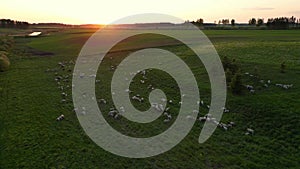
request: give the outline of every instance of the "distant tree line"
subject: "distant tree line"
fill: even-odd
[[[257,29],[299,29],[300,29],[300,19],[295,18],[297,17],[292,16],[291,18],[287,17],[269,18],[266,23],[264,19],[265,18],[251,18],[248,22],[248,25],[253,27],[249,27],[249,28],[256,29],[252,26],[261,27]],[[200,18],[195,21],[187,21],[185,22],[189,22],[197,26],[206,28],[207,27],[212,28],[214,25],[217,29],[217,25],[221,25],[225,26],[226,29],[231,28],[225,25],[232,25],[230,26],[237,28],[234,26],[238,25],[239,26],[243,26],[243,28],[247,29],[247,27],[245,27],[247,24],[237,24],[235,20],[236,19],[222,19],[217,22],[216,21],[213,23],[204,23],[204,19]]]
[[[9,19],[0,19],[0,27],[3,28],[14,28],[27,29],[29,27],[29,23],[27,22],[20,21],[16,21]]]
[[[298,27],[299,25],[299,20],[300,22],[299,18],[298,20],[293,16],[289,18],[287,17],[272,18],[268,19],[268,22],[266,23],[267,27],[271,28],[272,29],[286,29],[294,27]]]

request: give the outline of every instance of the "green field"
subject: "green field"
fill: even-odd
[[[104,150],[95,144],[84,132],[77,119],[72,102],[71,78],[67,78],[58,84],[55,80],[56,76],[71,77],[74,64],[82,46],[95,30],[82,29],[80,30],[64,29],[43,37],[29,38],[18,37],[14,38],[14,45],[9,54],[11,65],[8,71],[0,73],[0,134],[0,168],[127,168],[262,168],[300,168],[300,162],[300,72],[300,32],[296,30],[208,30],[204,32],[212,42],[221,58],[227,57],[231,59],[236,59],[241,68],[243,85],[254,85],[255,94],[248,93],[246,87],[240,95],[234,95],[228,90],[226,107],[231,111],[224,114],[221,121],[225,123],[232,121],[237,125],[225,131],[219,127],[205,144],[198,144],[198,139],[203,124],[197,121],[188,136],[179,144],[171,150],[158,156],[142,159],[133,159],[116,156]],[[113,73],[109,66],[115,66],[127,55],[133,51],[118,51],[118,47],[122,48],[122,42],[120,46],[115,46],[116,52],[107,55],[97,74],[97,79],[101,79],[101,83],[96,85],[97,99],[105,98],[109,103],[104,105],[99,103],[100,109],[107,113],[113,106],[110,94],[110,80]],[[210,86],[208,76],[203,66],[185,46],[171,43],[169,45],[157,47],[171,51],[179,55],[190,67],[197,79],[201,96],[205,103],[209,105],[210,97]],[[105,118],[114,128],[127,135],[131,136],[146,137],[155,135],[167,129],[175,118],[170,123],[163,123],[164,117],[160,117],[152,123],[144,125],[130,122],[124,118],[116,120],[104,114]],[[178,88],[171,77],[162,71],[154,70],[148,76],[149,82],[142,86],[138,83],[133,83],[130,89],[146,98],[149,94],[149,90],[145,90],[149,84],[156,84],[156,88],[160,88],[175,102],[179,102]],[[132,102],[138,109],[143,110],[149,108],[150,104],[147,100],[144,104]],[[274,85],[278,84],[293,84],[293,88],[286,90]],[[175,117],[179,104],[169,105]],[[130,45],[143,45],[137,36]],[[254,135],[245,135],[247,128],[255,129]],[[147,37],[154,42],[161,41],[163,37]],[[66,119],[57,123],[56,118],[63,113]],[[208,112],[205,107],[200,107],[201,117]],[[282,73],[280,68],[284,61],[286,65],[285,73]],[[257,79],[244,74],[248,72],[256,75]],[[271,80],[269,87],[263,87],[267,80]],[[64,70],[59,66],[59,62],[66,64]],[[66,98],[62,97],[61,92],[69,94]]]

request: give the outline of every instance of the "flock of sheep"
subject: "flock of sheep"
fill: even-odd
[[[271,81],[272,80],[261,80],[259,81],[263,86],[263,87],[267,88],[271,86],[272,85],[273,85]],[[274,85],[283,89],[287,89],[285,90],[292,88],[293,86],[293,84],[277,84],[279,83],[276,84]],[[255,92],[255,90],[253,86],[251,85],[245,85],[246,89],[247,88],[250,93],[254,94]],[[255,77],[255,76],[247,72],[244,74],[247,75],[250,77]]]
[[[61,103],[63,103],[64,104],[69,102],[68,97],[69,96],[68,93],[70,91],[71,87],[69,84],[70,84],[72,76],[72,72],[73,70],[72,68],[74,64],[73,60],[68,62],[66,61],[63,62],[59,62],[58,64],[58,68],[48,69],[44,72],[49,73],[54,73],[55,78],[54,79],[58,87],[58,88],[61,92],[61,98],[62,96]],[[56,118],[57,121],[61,121],[65,119],[65,117],[62,113],[60,116]]]
[[[68,62],[58,62],[58,68],[51,69],[47,69],[46,72],[54,72],[55,76],[55,80],[59,89],[61,90],[61,94],[62,98],[61,103],[67,103],[68,101],[67,97],[68,97],[67,91],[71,88],[69,84],[71,80],[72,72],[72,65],[74,65],[73,60]],[[207,114],[202,117],[197,118],[199,119],[193,119],[202,122],[209,122],[214,124],[226,131],[230,128],[234,127],[236,124],[231,121],[227,123],[220,122],[215,119],[211,114]],[[164,119],[163,122],[166,123],[170,122],[172,120],[172,116],[170,112],[169,113],[169,108],[164,108],[163,104],[153,103],[152,102],[151,107],[159,112],[163,112]],[[108,111],[108,116],[115,119],[119,119],[125,111],[124,107],[119,107],[120,112],[114,108],[111,108],[109,112]],[[267,88],[272,85],[271,80],[260,80],[259,82],[265,87]],[[275,84],[275,86],[285,89],[289,89],[293,87],[293,84]],[[143,102],[144,98],[137,94],[137,95],[131,97],[132,101]],[[210,109],[210,105],[205,104],[203,100],[201,100],[196,103],[199,105],[199,108],[202,107]],[[255,88],[250,85],[244,85],[250,93],[255,93]],[[254,135],[254,130],[250,128],[247,128],[245,134],[248,135]],[[135,76],[138,73],[142,74],[143,79],[147,79],[145,70],[134,73]],[[107,104],[106,100],[102,98],[96,101],[100,104]],[[63,114],[55,120],[60,121],[66,118]],[[161,101],[166,102],[173,104],[173,101],[171,100],[162,99]],[[229,109],[223,107],[223,113],[229,113]],[[252,77],[255,77],[246,71],[245,75]],[[153,90],[154,88],[151,84],[147,88]],[[140,84],[145,84],[145,80],[140,80]],[[80,74],[80,77],[83,78],[86,74]],[[132,93],[128,88],[125,92]],[[193,118],[190,116],[185,117],[188,119]],[[63,71],[64,73],[58,74],[60,71]],[[96,77],[96,75],[89,75],[92,77]],[[99,83],[99,80],[96,80],[96,83]],[[182,104],[182,101],[177,104]],[[64,74],[66,75],[60,75]]]

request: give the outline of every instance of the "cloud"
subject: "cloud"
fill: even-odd
[[[241,8],[244,10],[261,10],[259,11],[264,10],[274,10],[275,8],[261,7],[252,7],[250,8]]]

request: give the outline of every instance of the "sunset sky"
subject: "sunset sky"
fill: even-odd
[[[247,22],[251,17],[260,18],[265,18],[283,16],[293,16],[300,17],[300,0],[215,0],[118,0],[85,0],[83,1],[65,0],[5,0],[0,3],[0,18],[9,18],[15,20],[27,21],[31,23],[46,22],[55,22],[71,24],[87,24],[91,23],[96,24],[105,24],[113,22],[117,19],[134,14],[145,13],[159,13],[171,15],[186,20],[195,20],[198,18],[204,18],[204,22],[212,22],[227,18],[231,19],[235,18],[237,22]]]

